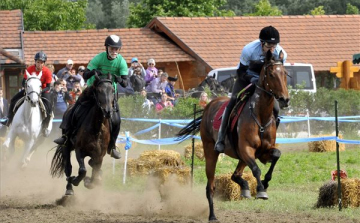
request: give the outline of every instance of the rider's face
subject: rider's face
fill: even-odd
[[[273,54],[275,50],[275,49],[277,46],[277,44],[275,43],[268,43],[266,42],[262,44],[263,48],[263,52],[267,52],[269,49]]]
[[[108,46],[108,52],[111,58],[114,59],[116,58],[121,48],[117,47],[114,47]]]
[[[41,71],[45,63],[45,62],[40,60],[36,60],[35,63],[36,69],[37,71]]]

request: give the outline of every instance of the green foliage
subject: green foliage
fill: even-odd
[[[351,3],[347,3],[346,8],[346,14],[359,14],[359,8],[356,8],[358,7],[352,5]]]
[[[87,6],[87,0],[70,1],[56,0],[31,0],[27,1],[19,0],[13,0],[9,1],[5,0],[0,2],[0,9],[22,9],[24,13],[24,29],[30,31],[68,30],[76,30],[94,28],[94,26],[90,24],[86,24],[85,21],[86,21],[85,10]]]
[[[319,6],[314,9],[310,11],[310,14],[313,15],[325,15],[325,13],[324,6]]]
[[[227,2],[224,0],[179,0],[175,1],[159,0],[143,0],[137,4],[130,4],[130,14],[127,22],[129,27],[143,27],[150,22],[152,18],[157,16],[162,17],[166,16],[171,17],[190,17],[213,16],[235,16],[234,12],[230,10],[219,10],[219,7],[223,6]]]
[[[257,3],[259,4],[255,4],[255,11],[254,13],[246,14],[248,16],[278,16],[282,15],[282,11],[277,8],[279,7],[274,6],[273,8],[268,0],[261,0]]]

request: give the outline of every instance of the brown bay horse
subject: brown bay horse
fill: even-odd
[[[275,146],[276,136],[276,121],[273,114],[274,103],[278,100],[281,108],[288,107],[289,97],[287,86],[287,73],[283,65],[282,60],[282,52],[278,61],[274,59],[270,51],[266,55],[265,63],[260,74],[259,80],[257,84],[254,92],[248,99],[233,129],[228,128],[227,136],[225,142],[225,154],[235,159],[239,159],[238,164],[231,178],[235,182],[241,186],[241,196],[247,198],[251,198],[248,182],[242,178],[244,168],[248,165],[257,182],[257,193],[256,198],[261,199],[269,199],[266,190],[272,177],[272,173],[281,153]],[[206,173],[207,179],[206,194],[210,210],[209,221],[217,221],[214,211],[213,202],[213,198],[215,190],[215,171],[219,153],[213,149],[217,139],[218,131],[214,129],[213,124],[217,112],[226,101],[230,100],[226,97],[220,97],[211,101],[204,109],[202,115],[183,128],[178,134],[179,138],[184,138],[196,132],[200,131],[201,139],[203,143],[204,152],[206,163]],[[260,179],[261,172],[255,160],[258,159],[264,164],[270,162],[270,167],[263,180]]]
[[[65,146],[58,146],[51,163],[51,173],[53,177],[57,176],[60,177],[65,172],[67,182],[65,195],[72,195],[74,194],[72,185],[77,186],[83,179],[85,187],[90,189],[101,183],[101,166],[110,141],[110,118],[114,108],[113,103],[115,103],[114,97],[114,89],[111,75],[109,73],[106,78],[101,79],[96,75],[93,85],[84,90],[83,94],[87,94],[92,101],[88,103],[88,109],[83,113],[82,117],[84,118],[76,133],[75,138],[67,141]],[[72,176],[71,153],[75,149],[76,158],[79,164],[78,176]],[[92,168],[92,173],[91,178],[86,176],[86,170],[84,158],[88,156],[91,158],[88,163]],[[86,102],[81,102],[85,106]]]

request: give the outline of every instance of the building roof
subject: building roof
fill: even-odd
[[[17,57],[22,57],[21,51],[22,47],[21,37],[21,33],[23,30],[22,14],[21,10],[2,10],[0,14],[0,48],[4,48],[8,52],[12,54]],[[0,54],[0,64],[5,64],[14,63],[16,62]]]
[[[25,59],[28,64],[33,62],[33,58],[36,53],[41,50],[47,54],[48,59],[48,63],[59,64],[65,64],[70,55],[75,64],[86,64],[97,54],[105,50],[104,43],[106,37],[111,34],[120,35],[123,45],[120,53],[126,60],[129,63],[132,57],[137,57],[141,63],[146,63],[148,59],[153,58],[157,61],[168,62],[193,61],[194,59],[169,40],[161,36],[148,28],[132,28],[130,29],[112,29],[92,30],[70,31],[26,31],[23,33],[24,43],[24,51]]]
[[[351,60],[354,53],[360,52],[360,15],[324,15],[320,16],[285,16],[263,17],[198,17],[194,18],[184,17],[156,17],[146,26],[158,32],[163,32],[176,43],[186,52],[200,60],[211,69],[234,66],[238,64],[242,48],[248,43],[258,38],[259,32],[263,27],[271,25],[275,27],[279,30],[281,37],[281,45],[288,54],[287,62],[298,63],[309,63],[313,64],[315,70],[329,70],[331,66],[336,66],[337,61]]]

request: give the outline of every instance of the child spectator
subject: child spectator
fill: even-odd
[[[178,97],[179,97],[179,94],[175,93],[175,91],[174,86],[177,80],[177,76],[173,77],[168,76],[170,77],[168,77],[168,82],[165,88],[165,92],[168,96],[168,100],[171,101],[174,106],[176,105]]]
[[[157,113],[161,113],[162,110],[166,108],[171,109],[172,109],[173,106],[171,102],[169,101],[167,101],[167,94],[162,94],[161,97],[161,101],[156,104],[155,108]]]
[[[210,100],[208,98],[208,94],[206,92],[202,92],[199,99],[199,104],[201,108],[205,108],[207,104],[208,104]]]

